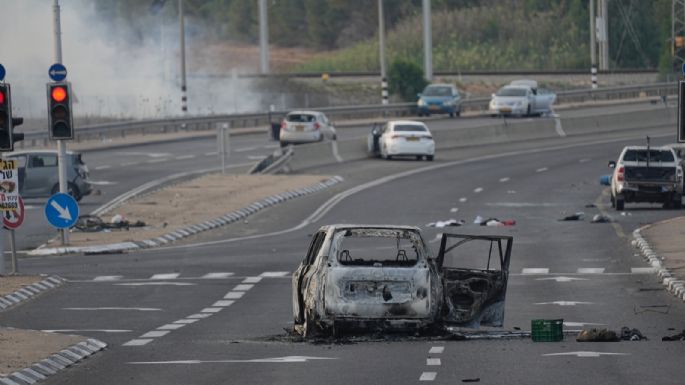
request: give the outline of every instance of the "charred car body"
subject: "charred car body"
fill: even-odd
[[[380,225],[329,225],[321,227],[314,235],[304,259],[293,275],[293,311],[295,332],[307,337],[323,334],[328,335],[341,334],[348,331],[419,331],[432,329],[438,326],[502,326],[512,240],[511,236],[495,236],[442,234],[439,254],[434,258],[417,227]]]

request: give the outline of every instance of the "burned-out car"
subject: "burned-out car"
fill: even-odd
[[[314,234],[304,259],[293,275],[293,297],[294,331],[306,337],[321,335],[336,335],[352,331],[424,331],[446,326],[476,327],[481,326],[502,326],[512,242],[512,237],[504,236],[443,234],[438,255],[434,257],[417,227],[386,225],[329,225],[322,227]]]

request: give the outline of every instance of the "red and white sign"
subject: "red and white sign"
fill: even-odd
[[[18,210],[19,189],[18,178],[18,166],[16,160],[4,160],[0,159],[0,210],[5,211],[11,211]]]
[[[18,197],[18,209],[7,211],[2,212],[3,218],[3,223],[5,228],[12,230],[19,228],[23,222],[25,213],[24,200],[20,197]]]

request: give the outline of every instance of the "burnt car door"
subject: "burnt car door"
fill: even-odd
[[[436,262],[442,280],[443,290],[443,305],[441,311],[442,321],[447,324],[468,327],[490,326],[501,327],[503,323],[511,251],[513,240],[512,236],[502,236],[443,234]]]
[[[293,291],[293,306],[294,324],[302,324],[304,321],[304,293],[307,287],[308,277],[311,277],[312,266],[314,266],[316,257],[326,237],[326,231],[318,231],[312,238],[306,255],[296,271],[294,272],[292,277]]]

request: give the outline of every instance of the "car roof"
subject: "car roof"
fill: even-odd
[[[397,225],[390,225],[386,224],[382,225],[362,224],[333,224],[329,225],[321,226],[321,230],[327,231],[330,230],[337,231],[335,230],[356,229],[370,229],[368,228],[380,229],[411,230],[420,232],[420,228],[415,226]]]
[[[509,84],[501,87],[500,89],[522,89],[527,90],[531,88],[529,86],[521,85],[517,85]]]
[[[669,151],[672,150],[672,146],[649,146],[650,150],[665,150]],[[628,150],[646,150],[647,146],[646,145],[642,146],[638,146],[632,145],[634,146],[626,146],[625,149]]]
[[[294,110],[296,111],[291,111],[287,113],[287,115],[294,114],[305,114],[318,115],[323,114],[322,112],[310,110]]]
[[[5,156],[12,156],[30,154],[43,154],[58,155],[58,151],[56,150],[48,150],[42,149],[44,150],[23,150],[6,153]],[[71,151],[67,151],[66,154],[69,155],[77,155],[81,153],[79,152]]]
[[[388,125],[393,126],[402,124],[403,125],[419,125],[425,127],[426,127],[426,124],[420,121],[404,120],[393,120],[395,121],[390,121],[389,120]]]

